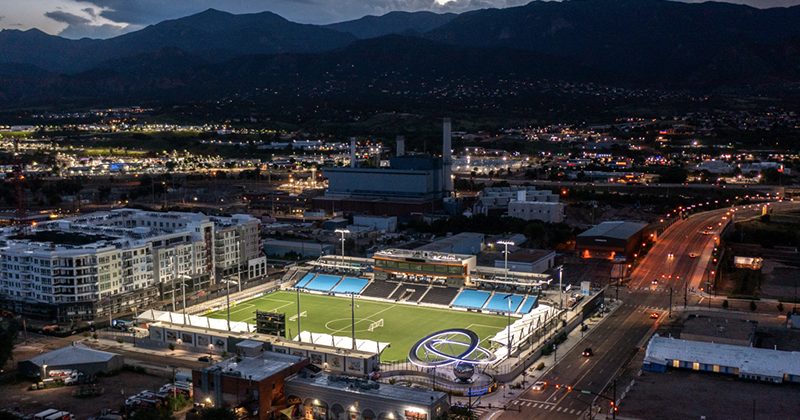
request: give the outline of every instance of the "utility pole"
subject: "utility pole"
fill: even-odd
[[[688,301],[688,277],[684,282],[685,289],[684,298],[684,311],[687,307]]]
[[[297,325],[298,337],[299,341],[302,341],[301,333],[300,316],[301,311],[300,308],[300,291],[299,287],[296,287],[296,292],[297,314]]]
[[[226,296],[227,318],[227,323],[228,331],[231,331],[230,314],[230,282],[228,279],[226,282]]]
[[[350,231],[346,229],[335,229],[334,233],[338,233],[341,234],[341,257],[342,267],[344,267],[345,259],[345,235],[350,233]]]
[[[616,389],[617,379],[615,378],[613,382],[613,400],[612,415],[612,419],[616,420],[617,402],[617,393]]]
[[[671,286],[670,285],[669,292],[670,292],[669,297],[669,301],[668,318],[672,319],[671,318],[672,308],[673,287]]]
[[[187,325],[186,308],[186,297],[185,290],[186,284],[184,280],[184,279],[181,280],[182,298],[182,305],[183,319],[184,325]]]
[[[352,345],[352,349],[355,350],[356,348],[355,323],[354,318],[354,311],[355,307],[354,298],[355,294],[351,292],[351,329]]]

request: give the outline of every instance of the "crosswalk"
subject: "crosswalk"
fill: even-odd
[[[582,415],[585,410],[581,410],[559,406],[555,404],[546,402],[527,400],[513,400],[511,404],[515,406],[533,408],[551,411],[568,415],[582,416]]]
[[[630,307],[634,308],[638,312],[642,312],[642,313],[654,311],[664,311],[668,310],[668,306],[658,306],[650,305],[652,306],[633,304],[627,303],[629,304],[624,304],[625,307]]]

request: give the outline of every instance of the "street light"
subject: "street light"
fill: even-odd
[[[505,276],[505,280],[508,281],[508,248],[509,246],[513,246],[516,244],[512,241],[502,240],[497,242],[497,244],[504,245],[504,262]]]
[[[237,283],[238,285],[238,282],[234,280],[228,280],[226,279],[221,281],[226,284],[226,296],[227,318],[227,323],[228,331],[231,331],[230,316],[230,284],[233,283]]]
[[[338,233],[341,234],[341,252],[342,264],[344,267],[345,247],[345,235],[350,233],[351,232],[347,229],[335,229],[334,233]]]
[[[507,330],[508,330],[507,334],[508,356],[509,360],[511,357],[512,348],[511,335],[511,314],[512,310],[511,305],[511,301],[514,294],[509,294],[504,297],[507,301],[508,305],[507,320]]]

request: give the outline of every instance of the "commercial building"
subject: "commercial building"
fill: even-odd
[[[76,370],[86,375],[92,375],[100,373],[109,373],[121,369],[124,363],[123,357],[117,354],[93,349],[77,343],[62,348],[38,355],[30,359],[18,363],[18,368],[21,374],[28,377],[47,377],[49,372],[56,370]]]
[[[205,289],[227,276],[234,274],[246,281],[251,274],[259,276],[266,274],[266,261],[260,251],[259,221],[247,215],[236,215],[229,217],[213,217],[198,213],[154,212],[131,209],[119,209],[42,223],[22,233],[6,229],[0,238],[0,279],[3,307],[25,315],[60,321],[90,319],[112,313],[136,310],[157,299],[172,299],[185,287],[187,294]]]
[[[648,343],[643,366],[644,371],[663,372],[670,368],[688,369],[698,371],[720,373],[734,375],[740,378],[776,383],[791,382],[800,384],[800,352],[792,352],[743,346],[695,341],[663,337],[656,335]]]
[[[308,360],[302,357],[271,352],[264,352],[256,357],[242,357],[228,359],[200,370],[193,370],[192,377],[195,402],[207,405],[231,407],[237,410],[244,410],[250,415],[263,420],[274,418],[278,410],[286,405],[285,379],[308,365]]]
[[[353,378],[322,374],[298,374],[286,380],[285,389],[290,403],[296,403],[300,409],[297,418],[312,420],[323,419],[375,419],[431,420],[445,417],[449,408],[447,393],[367,381]]]
[[[647,223],[624,221],[609,221],[601,223],[578,235],[576,241],[576,249],[583,258],[611,258],[620,257],[631,258],[642,245],[647,227]]]
[[[534,187],[490,187],[483,190],[479,193],[479,197],[473,208],[473,213],[486,215],[495,214],[500,215],[508,213],[511,216],[511,211],[510,206],[512,202],[516,202],[514,212],[520,214],[512,217],[519,217],[525,214],[525,209],[533,216],[531,209],[541,210],[548,209],[555,209],[550,212],[556,211],[558,207],[561,207],[561,221],[563,221],[563,204],[559,203],[559,196],[547,190],[538,190]],[[525,220],[543,220],[541,219],[531,218]],[[553,204],[559,204],[560,206],[553,206]]]

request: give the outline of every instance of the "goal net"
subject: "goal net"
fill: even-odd
[[[372,332],[376,329],[384,326],[384,319],[382,318],[377,321],[372,322],[369,327],[368,330],[368,331]]]

